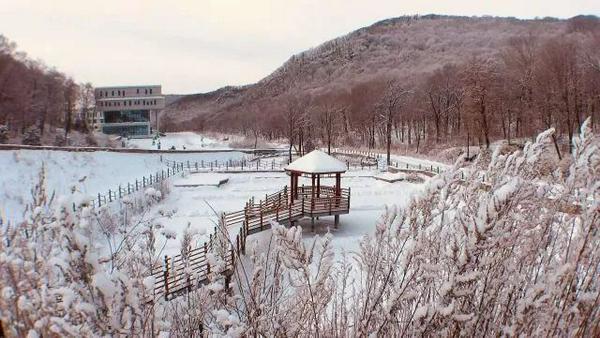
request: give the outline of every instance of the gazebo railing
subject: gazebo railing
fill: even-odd
[[[298,189],[298,197],[300,200],[303,196],[305,199],[313,197],[313,190],[316,197],[336,197],[336,187],[332,186],[320,186],[320,188],[309,186],[299,186]],[[343,195],[348,194],[348,188],[340,188],[340,194]]]

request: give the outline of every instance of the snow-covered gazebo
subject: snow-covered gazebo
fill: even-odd
[[[335,227],[339,222],[339,215],[349,213],[350,197],[350,188],[345,189],[341,187],[341,174],[346,172],[347,167],[345,163],[319,150],[313,150],[313,151],[298,159],[289,164],[284,170],[290,175],[290,203],[298,205],[300,203],[302,207],[302,213],[306,216],[311,217],[313,225],[315,217],[330,215],[335,215]],[[299,176],[310,177],[311,181],[311,186],[298,186]],[[335,176],[335,185],[331,186],[321,185],[321,178],[330,178]]]

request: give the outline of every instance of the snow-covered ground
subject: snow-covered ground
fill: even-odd
[[[171,149],[173,147],[178,150],[197,150],[220,149],[230,149],[228,142],[223,140],[223,138],[220,140],[196,133],[192,132],[180,132],[176,133],[168,133],[160,139],[161,150]],[[133,139],[126,141],[126,146],[130,148],[149,149],[158,149],[158,142],[150,138],[145,138],[143,139]]]
[[[254,196],[256,200],[281,189],[289,183],[289,177],[282,173],[243,173],[239,174],[229,174],[229,181],[220,187],[173,187],[169,195],[157,208],[168,210],[177,209],[173,217],[160,219],[161,225],[168,230],[176,233],[179,239],[188,225],[202,235],[196,237],[197,243],[203,243],[212,231],[218,218],[215,213],[236,211],[242,209],[247,200]],[[341,216],[339,229],[333,229],[333,216],[321,218],[316,224],[315,233],[311,232],[309,219],[300,222],[304,229],[304,238],[311,238],[316,234],[325,234],[329,228],[334,235],[333,243],[337,248],[349,250],[358,248],[360,238],[373,230],[378,217],[384,212],[386,205],[405,205],[415,193],[421,189],[423,185],[404,182],[389,183],[376,180],[372,177],[377,172],[367,171],[353,171],[342,175],[342,186],[351,188],[351,205],[350,214]],[[166,243],[164,254],[171,255],[176,254],[180,251],[179,240],[171,240]],[[210,181],[211,177],[219,174],[206,173],[194,175],[206,175],[206,180]],[[321,184],[334,185],[325,178]],[[164,240],[156,244],[159,249],[164,246]],[[307,178],[299,184],[311,184]],[[231,229],[232,233],[236,234],[236,229]],[[248,241],[253,242],[252,235]]]
[[[0,217],[6,220],[17,221],[22,218],[22,214],[25,207],[31,200],[30,190],[37,182],[40,169],[44,164],[47,180],[47,192],[59,195],[69,194],[73,188],[85,195],[94,196],[98,193],[106,193],[108,189],[114,189],[119,186],[156,172],[166,167],[160,160],[160,154],[138,154],[107,152],[77,152],[38,150],[16,150],[14,151],[0,151]],[[215,161],[239,160],[248,155],[240,152],[214,152],[210,153],[171,154],[161,155],[165,158],[177,161]]]
[[[0,217],[14,222],[20,220],[25,207],[31,198],[30,191],[36,182],[41,166],[45,166],[47,174],[47,190],[58,195],[68,194],[74,189],[90,197],[125,184],[165,168],[160,154],[136,154],[109,152],[79,152],[20,150],[16,151],[0,151]],[[250,172],[231,174],[203,173],[175,181],[210,184],[228,177],[228,182],[220,186],[203,185],[191,187],[173,186],[170,193],[154,210],[178,210],[173,217],[159,219],[164,228],[177,234],[178,239],[188,225],[199,233],[211,233],[218,217],[216,213],[241,210],[247,200],[253,197],[258,200],[290,183],[286,173],[262,173]],[[365,234],[372,231],[377,220],[388,205],[405,205],[424,185],[404,181],[392,183],[376,180],[377,171],[355,170],[343,174],[342,185],[351,188],[351,209],[349,215],[342,215],[339,229],[333,229],[333,217],[324,217],[317,222],[315,233],[310,232],[310,220],[301,221],[305,238],[312,238],[315,234],[323,234],[330,230],[334,235],[334,244],[339,248],[351,249],[358,248],[360,238]],[[235,151],[162,154],[164,159],[187,162],[239,160],[249,155]],[[199,135],[192,133],[169,134],[178,150],[184,143],[189,150],[205,147],[224,147],[223,143],[210,138],[204,138],[204,143],[197,143]],[[439,163],[394,155],[393,160],[414,164],[443,166]],[[164,253],[170,255],[177,254],[180,249],[178,240],[172,240],[167,243]],[[142,147],[151,145],[152,140],[130,140]],[[206,236],[197,236],[196,240],[200,243],[206,241]],[[322,184],[335,184],[325,179]],[[311,184],[307,179],[302,184]],[[156,245],[162,248],[163,242]],[[167,145],[163,139],[163,148]]]

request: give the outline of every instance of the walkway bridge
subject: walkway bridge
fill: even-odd
[[[349,213],[350,205],[350,188],[338,188],[334,186],[297,186],[297,193],[292,196],[291,190],[286,185],[282,190],[268,195],[257,203],[253,198],[248,201],[243,209],[235,212],[221,214],[221,221],[227,231],[239,228],[234,241],[229,241],[232,237],[227,234],[218,234],[219,228],[215,227],[214,232],[210,235],[209,240],[199,247],[191,250],[184,256],[180,254],[172,257],[165,256],[163,264],[155,267],[152,271],[152,275],[155,279],[154,296],[169,300],[189,292],[208,282],[210,273],[214,272],[211,268],[208,258],[209,254],[218,248],[217,238],[224,238],[229,242],[227,252],[223,252],[221,256],[226,262],[226,267],[220,273],[226,276],[226,284],[229,284],[236,262],[240,255],[245,254],[246,240],[249,235],[270,229],[273,222],[289,225],[293,225],[298,220],[305,217],[315,218],[329,215],[336,216]]]

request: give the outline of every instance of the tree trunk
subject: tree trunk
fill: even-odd
[[[391,142],[392,132],[393,116],[391,111],[388,111],[388,115],[386,127],[386,138],[387,158],[387,164],[390,165],[391,163]]]

